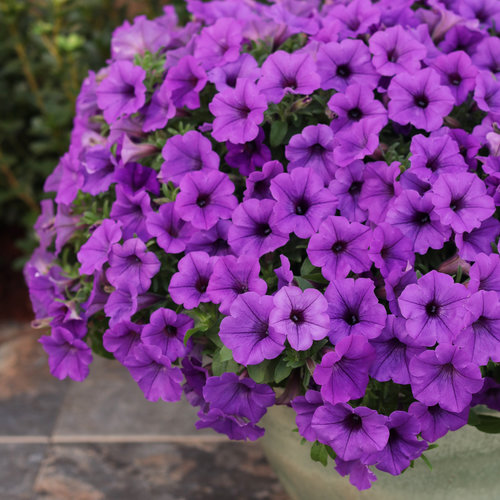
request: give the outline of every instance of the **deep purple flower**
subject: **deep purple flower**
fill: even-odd
[[[289,259],[285,255],[280,255],[281,266],[273,270],[278,280],[277,287],[278,290],[285,286],[290,286],[294,278],[293,272],[291,271]]]
[[[207,230],[214,226],[220,219],[229,219],[238,203],[236,197],[232,194],[234,191],[234,185],[226,174],[218,170],[210,169],[211,170],[191,172],[185,175],[180,183],[180,191],[176,198],[174,207],[176,211],[183,220],[190,222],[195,228]]]
[[[122,246],[117,243],[112,246],[109,256],[110,267],[106,272],[106,277],[112,285],[118,288],[122,288],[133,287],[139,294],[145,292],[150,288],[151,282],[151,278],[157,274],[160,269],[160,261],[154,252],[148,252],[145,243],[138,238],[126,239]]]
[[[402,315],[398,302],[398,298],[408,285],[417,283],[417,278],[416,273],[412,268],[402,273],[397,269],[390,271],[389,275],[384,278],[385,290],[386,297],[389,303],[389,307],[392,313],[398,316]]]
[[[154,345],[149,345],[141,344],[136,347],[131,355],[126,359],[124,363],[144,394],[145,398],[149,401],[157,401],[160,399],[169,402],[179,401],[182,393],[181,383],[183,379],[181,370],[177,367],[173,367],[168,357],[163,355],[160,348]]]
[[[332,280],[326,289],[325,296],[328,301],[328,314],[330,318],[330,327],[329,338],[333,345],[343,338],[353,334],[360,335],[370,339],[377,337],[385,326],[386,318],[386,311],[375,295],[373,282],[369,279],[361,278],[355,280],[350,279]]]
[[[482,24],[484,24],[489,27],[500,25],[500,5],[494,0],[462,0],[458,7],[459,12],[465,19],[477,19]]]
[[[399,183],[403,191],[404,190],[413,190],[417,192],[421,196],[422,196],[431,189],[431,184],[428,182],[423,180],[418,177],[412,172],[411,173],[411,168],[402,173],[399,178]]]
[[[476,50],[472,56],[472,61],[477,68],[490,71],[498,76],[500,72],[500,40],[495,36],[487,36],[478,45]]]
[[[454,231],[460,233],[473,231],[472,229],[480,227],[481,222],[492,216],[495,211],[495,205],[493,199],[486,194],[486,186],[477,175],[470,173],[463,173],[458,176],[453,174],[441,174],[432,187],[432,202],[435,207],[435,211],[443,225],[452,227]]]
[[[154,91],[151,101],[148,105],[143,126],[143,132],[149,132],[164,128],[167,124],[169,119],[173,118],[175,116],[176,110],[172,97],[171,85],[169,89],[169,80],[164,80],[160,87]]]
[[[316,410],[312,419],[312,428],[318,437],[319,441],[329,445],[340,458],[346,461],[360,459],[372,453],[380,451],[386,446],[389,436],[389,431],[386,425],[387,417],[379,414],[374,410],[361,406],[354,408],[344,403],[340,403],[333,405],[327,403]]]
[[[246,78],[254,82],[261,76],[261,71],[256,61],[253,56],[247,53],[244,53],[239,56],[237,60],[214,68],[208,72],[208,78],[215,86],[219,93],[227,87],[234,88],[238,78]]]
[[[315,390],[308,390],[304,396],[297,396],[291,401],[291,405],[296,414],[296,423],[300,435],[304,438],[311,442],[315,442],[318,437],[312,426],[312,419],[316,409],[324,405],[320,392]]]
[[[500,384],[493,379],[489,377],[485,377],[483,386],[480,391],[474,394],[471,402],[471,406],[475,406],[480,404],[485,405],[489,408],[500,412]]]
[[[116,162],[108,147],[101,145],[96,145],[85,150],[82,154],[82,166],[84,170],[83,174],[84,178],[84,183],[80,190],[95,196],[100,193],[108,190],[113,180],[115,170]]]
[[[109,253],[113,244],[118,243],[121,239],[121,234],[120,224],[110,219],[105,219],[90,236],[86,242],[81,247],[77,254],[77,258],[81,265],[78,272],[82,275],[86,274],[91,275],[96,271],[100,271],[103,265],[108,262]]]
[[[238,169],[241,175],[247,176],[256,170],[257,167],[261,167],[267,162],[271,161],[271,150],[263,143],[265,136],[263,129],[259,128],[258,136],[252,141],[241,144],[226,143],[227,150],[228,152],[225,157],[226,163],[230,166]]]
[[[320,340],[326,337],[328,333],[330,322],[327,312],[328,303],[320,292],[314,289],[307,289],[303,291],[296,287],[287,286],[282,288],[274,295],[274,308],[270,314],[269,322],[276,332],[285,336],[293,349],[298,350],[307,350],[312,344],[314,340]]]
[[[479,108],[484,111],[496,115],[500,115],[500,82],[488,71],[480,71],[476,78],[476,85],[474,94],[474,98]]]
[[[162,150],[162,155],[165,160],[161,167],[160,178],[164,183],[171,181],[178,186],[186,173],[203,170],[218,170],[220,160],[218,154],[212,150],[211,141],[196,131],[189,131],[183,135],[175,135],[167,140]]]
[[[327,280],[345,278],[351,270],[356,273],[367,271],[372,265],[367,251],[372,237],[369,227],[356,222],[350,223],[346,218],[339,216],[329,216],[321,225],[318,233],[311,236],[307,249],[307,254],[312,264],[322,268],[322,274]]]
[[[285,336],[270,325],[269,315],[274,307],[273,297],[265,295],[260,295],[254,292],[247,292],[236,297],[230,308],[230,316],[223,319],[221,323],[219,335],[224,345],[232,351],[234,360],[238,363],[245,365],[257,365],[266,359],[274,359],[284,350]]]
[[[460,257],[466,260],[474,261],[479,253],[489,254],[492,253],[491,242],[495,242],[500,234],[500,222],[496,219],[492,217],[482,222],[480,226],[474,229],[470,232],[458,233],[455,236],[455,241]]]
[[[61,380],[67,377],[77,381],[82,381],[88,376],[89,370],[88,366],[92,361],[92,356],[91,351],[85,342],[77,338],[67,329],[60,327],[52,328],[51,336],[43,336],[39,340],[49,357],[49,365],[51,374],[55,377]]]
[[[62,156],[59,163],[51,176],[47,180],[44,186],[45,191],[57,190],[55,201],[58,204],[70,205],[76,197],[80,188],[84,185],[84,177],[80,162],[76,156],[74,148],[70,148],[70,151]]]
[[[156,195],[160,195],[160,188],[158,180],[156,178],[157,172],[151,168],[143,166],[138,163],[129,163],[124,166],[121,166],[115,170],[114,180],[123,192],[132,195],[145,190]]]
[[[189,316],[182,314],[177,314],[172,310],[164,308],[160,308],[151,314],[148,324],[144,325],[141,336],[143,343],[147,345],[154,345],[160,348],[163,355],[170,359],[173,362],[187,353],[187,348],[184,342],[185,333],[194,326],[194,321]]]
[[[319,88],[320,84],[320,78],[316,71],[316,66],[311,56],[306,53],[288,53],[280,50],[271,54],[265,61],[262,66],[262,75],[257,86],[258,90],[267,98],[268,102],[279,103],[287,93],[309,95]]]
[[[229,141],[235,144],[248,142],[253,140],[258,136],[259,130],[258,126],[263,120],[264,116],[264,112],[267,108],[266,98],[258,90],[255,84],[247,79],[239,79],[234,89],[228,88],[217,94],[209,105],[210,111],[214,116],[212,136],[219,142]]]
[[[176,65],[170,68],[162,85],[164,92],[169,92],[174,105],[178,108],[185,106],[190,109],[198,109],[200,106],[200,99],[199,95],[205,86],[208,79],[206,73],[197,60],[192,55],[186,55],[180,59]]]
[[[403,125],[410,123],[416,127],[429,131],[436,130],[441,127],[444,118],[452,110],[454,103],[454,97],[448,88],[440,84],[440,75],[430,67],[413,73],[400,73],[393,78],[388,88],[389,104],[389,118]]]
[[[463,285],[455,283],[451,276],[433,270],[420,278],[417,284],[408,285],[397,300],[403,316],[407,319],[406,326],[409,335],[418,345],[432,346],[437,342],[450,343],[455,340],[457,334],[464,326],[464,301],[468,294],[467,290]]]
[[[349,474],[349,482],[360,491],[368,489],[371,487],[371,483],[377,480],[377,478],[367,465],[361,462],[361,460],[345,461],[336,456],[335,461],[335,470],[343,477]]]
[[[273,199],[270,189],[271,181],[274,177],[283,172],[283,166],[279,161],[273,160],[265,163],[262,168],[262,171],[251,172],[246,181],[246,189],[244,192],[244,200],[254,198],[259,200],[268,198]]]
[[[85,314],[85,317],[89,318],[97,312],[102,311],[109,297],[109,293],[106,292],[105,288],[108,283],[107,282],[104,271],[99,272],[95,272],[91,291],[87,300],[80,305]]]
[[[197,429],[211,428],[219,433],[226,434],[232,440],[247,440],[254,441],[260,438],[264,434],[265,430],[241,417],[226,414],[217,408],[211,408],[208,412],[200,411],[198,415],[200,419],[195,425]]]
[[[300,238],[308,238],[316,233],[322,221],[330,214],[334,213],[336,205],[336,197],[328,189],[324,188],[323,179],[310,168],[296,168],[290,173],[282,173],[271,180],[271,193],[277,202],[273,209],[273,215],[270,222],[285,232],[293,232]]]
[[[384,329],[380,335],[376,338],[371,340],[370,344],[375,348],[376,356],[369,372],[370,376],[381,382],[392,380],[398,384],[410,384],[410,379],[409,364],[412,358],[425,350],[425,347],[421,347],[413,345],[413,339],[407,335],[405,327],[405,319],[395,316],[389,315]]]
[[[358,123],[354,123],[351,128],[350,134],[342,134],[336,137],[334,154],[336,164],[341,167],[345,167],[356,160],[361,160],[375,152],[379,144],[379,137],[371,122],[367,120],[363,120]]]
[[[272,406],[275,401],[275,395],[273,390],[267,384],[258,384],[250,378],[240,378],[234,373],[227,372],[219,376],[209,377],[203,390],[203,394],[211,409],[216,408],[229,415],[238,416],[246,418],[253,423],[257,423],[267,411],[267,407]]]
[[[232,225],[232,222],[227,220],[219,220],[216,225],[207,231],[195,231],[191,238],[186,244],[186,253],[197,251],[201,251],[205,252],[210,256],[216,256],[231,255],[233,253],[227,241],[229,229]]]
[[[228,241],[232,249],[238,256],[247,253],[259,257],[284,245],[288,240],[287,234],[281,231],[279,227],[272,224],[270,219],[276,202],[266,199],[262,200],[250,199],[241,203],[234,211],[232,215],[233,224],[229,230],[228,237]]]
[[[132,354],[136,346],[140,345],[142,343],[141,334],[143,326],[129,321],[124,321],[113,324],[103,335],[103,345],[106,350],[114,355],[117,360],[123,364],[128,356]]]
[[[429,442],[433,442],[442,437],[450,431],[455,431],[467,424],[469,413],[469,406],[465,407],[462,411],[458,413],[447,411],[436,405],[429,407],[419,402],[413,402],[407,411],[418,420],[420,425],[420,433],[423,439]]]
[[[500,297],[500,256],[497,254],[485,255],[487,254],[478,254],[475,262],[472,266],[469,273],[470,280],[468,290],[472,293],[476,292],[479,290],[494,290]]]
[[[324,90],[334,89],[338,91],[344,91],[351,83],[360,83],[374,89],[377,84],[379,77],[375,71],[371,62],[371,56],[365,44],[360,40],[345,39],[339,43],[333,42],[322,45],[318,51],[317,58],[317,71],[321,78],[321,88]]]
[[[289,162],[287,169],[290,173],[294,168],[304,167],[308,167],[321,176],[326,186],[333,179],[336,168],[333,152],[334,146],[334,136],[332,130],[326,125],[320,124],[305,127],[300,134],[292,136],[288,144],[285,148],[285,155]]]
[[[105,120],[109,124],[115,121],[122,115],[129,115],[135,113],[144,105],[146,96],[146,87],[143,82],[146,77],[146,71],[140,67],[134,65],[131,61],[122,60],[114,62],[110,67],[108,75],[99,85],[97,89],[97,103],[99,107],[103,112]]]
[[[470,28],[465,25],[457,24],[449,29],[445,35],[444,40],[439,43],[438,47],[445,53],[450,53],[458,51],[462,51],[466,53],[470,56],[472,56],[476,50],[478,43],[484,39],[484,34],[478,30]]]
[[[321,386],[321,394],[325,402],[331,403],[333,405],[360,398],[364,395],[369,380],[368,373],[371,364],[375,357],[375,350],[364,336],[356,335],[350,335],[339,340],[334,351],[326,353],[322,358],[321,363],[317,365],[313,374],[314,381]]]
[[[56,255],[60,253],[63,247],[70,239],[76,231],[79,221],[79,216],[73,212],[71,206],[62,204],[57,204],[57,212],[54,221],[54,228],[56,236],[55,241],[55,245]]]
[[[411,385],[413,394],[417,400],[429,406],[437,404],[443,409],[454,412],[460,412],[470,404],[472,395],[480,390],[483,384],[479,367],[469,361],[469,357],[466,351],[447,343],[441,343],[433,350],[428,350],[413,358],[410,363]]]
[[[398,25],[389,28],[384,31],[379,31],[375,33],[370,37],[369,44],[370,51],[373,55],[372,63],[379,74],[386,76],[392,76],[402,72],[414,73],[421,68],[421,61],[425,58],[427,51],[424,45],[419,42],[407,31]]]

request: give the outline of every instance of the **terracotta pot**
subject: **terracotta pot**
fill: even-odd
[[[374,469],[378,479],[369,490],[360,492],[334,470],[334,463],[330,459],[327,468],[310,460],[310,443],[301,444],[301,438],[297,432],[291,432],[296,428],[295,414],[291,408],[284,406],[273,406],[261,421],[267,432],[260,441],[266,455],[292,500],[356,500],[360,499],[385,500],[495,500],[500,498],[500,435],[482,433],[473,427],[467,426],[457,431],[449,433],[438,441],[438,448],[428,451],[426,455],[431,462],[433,469],[429,469],[422,460],[417,460],[415,467],[396,477]]]

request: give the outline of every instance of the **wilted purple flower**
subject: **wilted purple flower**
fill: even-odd
[[[396,316],[389,315],[384,329],[380,335],[376,338],[371,340],[370,344],[375,348],[376,356],[369,372],[370,376],[379,381],[383,382],[391,380],[398,384],[410,384],[409,363],[413,357],[425,351],[425,347],[415,346],[412,338],[408,336],[405,327],[405,319]]]
[[[470,280],[468,290],[472,293],[476,292],[479,290],[494,290],[500,297],[500,256],[497,254],[485,255],[487,254],[480,254],[476,256],[476,261],[472,266],[469,273]]]
[[[174,208],[183,220],[190,222],[195,228],[207,230],[214,226],[219,219],[229,219],[238,203],[236,197],[232,194],[234,191],[234,185],[226,174],[218,170],[210,169],[211,170],[191,172],[185,175],[180,183],[180,191],[176,198]]]
[[[280,255],[280,259],[281,265],[279,268],[274,269],[275,274],[278,279],[277,288],[280,289],[284,286],[290,286],[294,278],[293,273],[290,268],[290,262],[288,258],[284,255]]]
[[[440,77],[438,73],[429,67],[413,73],[400,73],[393,78],[388,88],[388,95],[390,99],[388,108],[389,118],[403,125],[410,123],[416,127],[429,131],[437,130],[443,124],[443,119],[452,110],[454,103],[453,95],[447,87],[440,85]]]
[[[442,225],[438,216],[434,210],[434,206],[431,200],[432,194],[427,192],[422,198],[415,190],[404,190],[394,201],[392,208],[387,213],[386,222],[400,229],[403,234],[413,242],[415,252],[425,254],[429,248],[440,249],[449,238],[451,234],[450,228]]]
[[[68,242],[75,232],[80,221],[79,216],[73,212],[71,206],[63,204],[57,204],[57,212],[54,221],[54,227],[56,236],[55,241],[55,245],[56,255],[60,253],[64,245]]]
[[[345,167],[356,160],[361,160],[375,152],[379,144],[379,136],[373,128],[371,122],[366,120],[363,120],[358,123],[354,123],[351,128],[350,134],[343,134],[338,136],[335,141],[335,161],[338,166]]]
[[[99,272],[95,272],[91,291],[87,300],[80,305],[85,314],[85,317],[89,318],[97,312],[102,311],[109,297],[109,293],[105,292],[105,287],[107,284],[104,271]]]
[[[492,216],[495,211],[495,205],[493,199],[486,194],[486,186],[477,175],[470,173],[463,173],[459,176],[452,174],[441,174],[432,187],[432,202],[435,207],[435,211],[443,225],[450,226],[458,233],[469,232],[473,229],[480,227],[481,222]]]
[[[218,154],[212,150],[211,141],[196,131],[189,131],[183,135],[175,135],[167,140],[162,150],[162,155],[165,160],[161,167],[160,178],[164,183],[171,181],[178,186],[185,174],[190,172],[202,170],[218,170],[220,160]]]
[[[226,163],[230,166],[238,169],[241,175],[247,176],[256,170],[257,167],[261,167],[267,162],[271,161],[271,150],[263,143],[265,136],[263,129],[259,128],[258,136],[252,141],[241,144],[226,143],[227,151],[225,158]]]
[[[167,124],[169,119],[173,118],[175,116],[176,110],[172,97],[172,86],[168,80],[164,80],[160,87],[154,91],[151,101],[148,105],[143,126],[143,132],[149,132],[164,128]]]
[[[235,361],[246,366],[258,364],[267,359],[275,359],[284,349],[285,335],[275,330],[269,323],[269,316],[274,306],[273,297],[265,295],[260,295],[254,292],[247,292],[236,297],[230,308],[230,316],[223,319],[220,325],[220,338],[224,345],[231,350]]]
[[[141,336],[143,343],[147,345],[154,345],[160,348],[163,355],[169,358],[172,362],[183,356],[187,353],[187,349],[184,343],[184,338],[187,331],[194,326],[194,320],[185,314],[177,314],[172,310],[164,308],[160,308],[151,314],[148,324],[144,325]]]
[[[163,355],[160,348],[154,345],[149,345],[141,344],[136,347],[131,355],[126,359],[124,363],[144,394],[145,398],[149,401],[157,401],[160,399],[169,402],[179,401],[182,393],[181,383],[183,379],[181,370],[177,367],[173,367],[168,357]]]
[[[433,442],[442,437],[449,431],[455,431],[467,424],[470,407],[466,407],[459,413],[451,412],[443,409],[437,405],[429,407],[419,402],[413,402],[407,411],[418,420],[420,425],[420,433],[423,439],[429,442]]]
[[[345,461],[360,459],[372,453],[380,451],[386,446],[389,436],[389,431],[386,425],[387,417],[379,414],[374,410],[361,406],[354,408],[344,403],[340,403],[333,405],[327,403],[316,410],[312,419],[312,428],[318,437],[319,441],[330,446],[339,457]]]
[[[145,243],[138,238],[126,239],[122,246],[117,243],[112,246],[109,256],[110,267],[106,272],[106,277],[112,285],[118,288],[122,288],[133,287],[139,294],[147,291],[151,284],[151,278],[157,274],[160,269],[160,262],[154,252],[148,252]]]
[[[305,394],[305,396],[297,396],[291,401],[291,405],[296,414],[296,423],[300,435],[304,438],[311,442],[315,442],[318,437],[312,426],[312,419],[316,409],[324,404],[323,400],[319,391],[313,390],[308,390]]]
[[[219,376],[209,377],[203,390],[203,394],[211,409],[216,408],[229,415],[238,416],[246,418],[253,423],[257,423],[267,411],[267,407],[272,406],[275,401],[275,395],[273,390],[267,384],[258,384],[250,378],[240,378],[234,373],[227,372]]]
[[[343,338],[353,334],[360,335],[370,339],[377,337],[384,327],[386,320],[386,313],[383,305],[379,303],[374,293],[374,285],[370,279],[360,278],[355,280],[350,279],[332,280],[326,289],[325,296],[328,301],[328,314],[330,318],[330,327],[329,338],[333,345]]]
[[[322,358],[321,363],[317,365],[313,374],[314,381],[321,386],[321,394],[325,402],[331,403],[333,405],[360,398],[364,395],[369,380],[368,373],[371,364],[375,357],[375,350],[364,336],[356,335],[350,335],[339,340],[334,351],[326,353]]]
[[[491,242],[495,242],[500,234],[500,222],[496,219],[492,217],[482,222],[479,228],[475,228],[471,232],[457,233],[455,236],[455,241],[460,257],[466,260],[474,261],[479,253],[489,254],[492,253]]]
[[[358,273],[370,270],[371,264],[367,251],[372,237],[370,228],[357,222],[350,223],[345,217],[337,216],[329,216],[321,225],[318,233],[311,236],[307,249],[307,254],[312,264],[322,268],[322,274],[327,280],[343,278],[351,271]]]
[[[39,247],[45,249],[50,246],[55,236],[54,219],[54,204],[52,199],[48,199],[44,200],[41,200],[40,204],[41,212],[34,225],[34,229],[39,241]]]
[[[85,342],[77,338],[67,329],[60,327],[52,328],[51,336],[43,336],[39,340],[49,357],[49,365],[51,374],[55,377],[61,380],[67,377],[77,381],[82,381],[88,376],[89,370],[88,366],[92,361],[92,356],[91,351]]]
[[[76,156],[74,148],[70,148],[69,152],[63,155],[53,173],[47,180],[44,186],[45,191],[57,190],[55,201],[58,204],[70,205],[76,197],[80,188],[84,185],[84,177],[80,162]]]
[[[274,177],[283,172],[283,165],[278,161],[273,160],[265,163],[262,168],[262,171],[251,172],[246,181],[246,189],[244,192],[244,200],[252,198],[260,200],[268,198],[272,200],[272,195],[270,189],[271,181]]]
[[[233,253],[227,241],[229,229],[232,225],[232,222],[227,220],[219,220],[216,225],[207,231],[196,231],[191,238],[186,244],[186,253],[197,251],[201,251],[205,252],[210,256],[216,256],[229,255]]]
[[[372,455],[373,460],[377,459],[377,469],[387,472],[393,475],[399,475],[405,469],[410,466],[411,461],[419,457],[428,446],[426,442],[416,438],[420,430],[420,425],[418,420],[412,415],[403,411],[394,411],[388,418],[386,424],[389,431],[389,436],[387,444],[382,451]]]
[[[417,279],[416,272],[412,269],[402,273],[397,269],[390,271],[389,275],[384,278],[386,296],[389,303],[389,307],[392,313],[400,317],[401,313],[399,306],[398,299],[400,295],[408,285],[417,283]]]
[[[402,173],[399,178],[399,183],[403,191],[404,190],[413,190],[417,192],[421,196],[422,196],[429,191],[431,187],[430,183],[421,179],[411,172],[411,168]]]
[[[213,271],[214,259],[204,252],[190,252],[181,259],[178,264],[179,271],[172,276],[168,290],[173,301],[178,304],[182,304],[185,309],[192,309],[198,306],[202,302],[210,302],[207,292],[209,281]]]
[[[109,253],[113,244],[118,243],[121,239],[121,234],[120,224],[110,219],[105,219],[90,236],[86,242],[81,247],[77,254],[77,258],[81,265],[78,272],[82,275],[86,274],[91,275],[96,271],[100,271],[103,265],[108,262]]]
[[[97,87],[97,103],[102,112],[107,123],[110,124],[115,121],[122,115],[130,115],[136,112],[144,105],[146,96],[146,87],[143,82],[146,77],[146,71],[140,67],[127,60],[115,61],[110,67],[108,75]]]
[[[293,232],[300,238],[308,238],[316,233],[322,221],[329,215],[335,213],[337,199],[329,190],[324,187],[322,178],[310,168],[296,168],[290,173],[283,173],[276,176],[271,182],[271,193],[277,202],[273,209],[273,215],[270,222],[286,233]]]
[[[138,296],[137,291],[132,287],[128,286],[125,288],[117,289],[111,293],[104,307],[105,315],[110,318],[110,327],[120,322],[130,320],[133,315],[138,310]]]
[[[484,377],[484,384],[480,391],[474,394],[471,402],[471,406],[475,406],[480,404],[485,405],[489,408],[500,412],[500,384],[493,379],[489,377]]]
[[[261,71],[256,61],[253,56],[247,53],[244,53],[239,56],[237,60],[214,68],[208,73],[208,78],[215,86],[218,92],[222,92],[226,87],[234,88],[238,78],[246,78],[254,82],[261,76]]]
[[[159,182],[156,178],[157,172],[151,168],[143,166],[138,163],[129,163],[120,167],[115,170],[115,175],[114,179],[122,191],[130,195],[133,195],[140,191],[148,191],[158,196],[160,192]]]
[[[478,107],[482,110],[495,115],[500,115],[500,82],[488,71],[480,71],[476,78],[476,85],[474,94],[474,98]]]
[[[212,408],[207,412],[201,411],[197,414],[201,419],[195,423],[196,429],[211,428],[219,433],[226,434],[232,440],[247,440],[254,441],[260,438],[264,434],[265,430],[241,417],[226,414],[217,408]]]
[[[214,116],[212,136],[219,142],[229,141],[235,144],[248,142],[253,140],[258,136],[259,130],[259,124],[264,120],[264,112],[267,108],[267,104],[265,96],[260,93],[254,83],[247,79],[239,79],[236,84],[235,89],[227,88],[220,93],[216,94],[209,106],[210,111]]]
[[[336,168],[333,152],[334,147],[333,134],[332,130],[326,125],[322,124],[306,126],[300,134],[292,136],[288,144],[285,148],[285,155],[289,162],[287,169],[290,173],[294,168],[304,167],[308,167],[321,176],[326,186],[333,179]]]
[[[268,102],[279,103],[287,93],[309,95],[319,88],[320,84],[320,78],[316,71],[316,66],[312,57],[306,53],[288,53],[280,50],[271,54],[265,61],[262,66],[262,75],[257,85],[258,90],[267,98]]]
[[[85,150],[82,154],[82,165],[83,169],[84,183],[81,190],[94,196],[109,189],[109,187],[113,181],[113,175],[115,171],[116,161],[114,157],[111,153],[108,147],[101,145],[96,145]]]
[[[367,465],[361,462],[361,460],[345,461],[336,456],[335,461],[335,470],[343,477],[349,474],[349,482],[360,491],[368,489],[371,487],[371,483],[377,480],[377,478]]]
[[[470,404],[472,395],[480,390],[483,384],[479,367],[469,361],[467,352],[453,345],[446,343],[441,343],[433,350],[428,350],[413,358],[410,363],[411,385],[413,394],[417,400],[429,406],[437,404],[443,409],[454,412],[460,412]]]
[[[122,321],[112,325],[109,329],[104,332],[103,337],[103,345],[106,350],[114,355],[117,360],[123,364],[126,358],[133,353],[135,347],[142,343],[141,334],[143,326],[129,321]]]
[[[228,242],[232,249],[238,256],[247,253],[259,257],[284,245],[288,240],[288,235],[280,230],[280,228],[274,225],[270,221],[274,206],[276,202],[271,200],[262,200],[250,199],[237,206],[232,215],[233,224],[229,230],[228,237]]]
[[[207,83],[207,74],[196,59],[190,55],[186,55],[180,59],[176,65],[170,68],[162,85],[164,92],[169,92],[172,100],[176,108],[181,108],[185,106],[190,109],[198,109],[200,106],[200,100],[199,95]]]
[[[317,58],[317,71],[321,78],[321,88],[324,90],[334,89],[338,91],[344,91],[351,83],[359,83],[365,85],[370,88],[375,88],[377,84],[379,77],[375,71],[371,62],[371,56],[365,44],[360,40],[345,39],[339,43],[333,42],[322,45],[318,51]]]
[[[425,46],[416,40],[409,32],[399,25],[377,32],[370,37],[369,44],[370,51],[373,55],[372,63],[379,74],[386,76],[392,76],[402,72],[414,73],[421,68],[421,62],[427,54]]]

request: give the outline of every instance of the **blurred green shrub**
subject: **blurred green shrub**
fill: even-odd
[[[137,15],[145,14],[151,17],[161,14],[162,6],[169,1],[153,0],[130,1],[122,0],[0,0],[0,224],[31,227],[36,219],[44,181],[68,147],[76,96],[88,70],[101,68],[109,56],[110,39],[113,29]],[[21,243],[27,253],[31,250],[32,241],[27,237]]]

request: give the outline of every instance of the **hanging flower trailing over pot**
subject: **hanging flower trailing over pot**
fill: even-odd
[[[433,2],[354,1],[186,1],[191,21],[181,26],[171,6],[155,21],[140,17],[114,31],[109,65],[85,79],[78,101],[70,147],[45,184],[46,192],[55,192],[55,203],[45,199],[35,229],[41,243],[24,269],[38,326],[50,326],[50,334],[41,337],[53,376],[81,381],[88,375],[93,352],[124,364],[149,401],[178,401],[183,393],[199,410],[197,428],[210,427],[235,439],[257,439],[266,431],[258,423],[272,404],[288,404],[296,411],[298,432],[335,462],[337,471],[360,489],[369,488],[377,469],[398,476],[436,440],[470,422],[483,430],[500,430],[500,421],[478,412],[477,404],[500,410],[500,259],[496,244],[500,231],[497,208],[500,202],[500,49],[494,26],[500,26],[500,3],[481,1]]]

